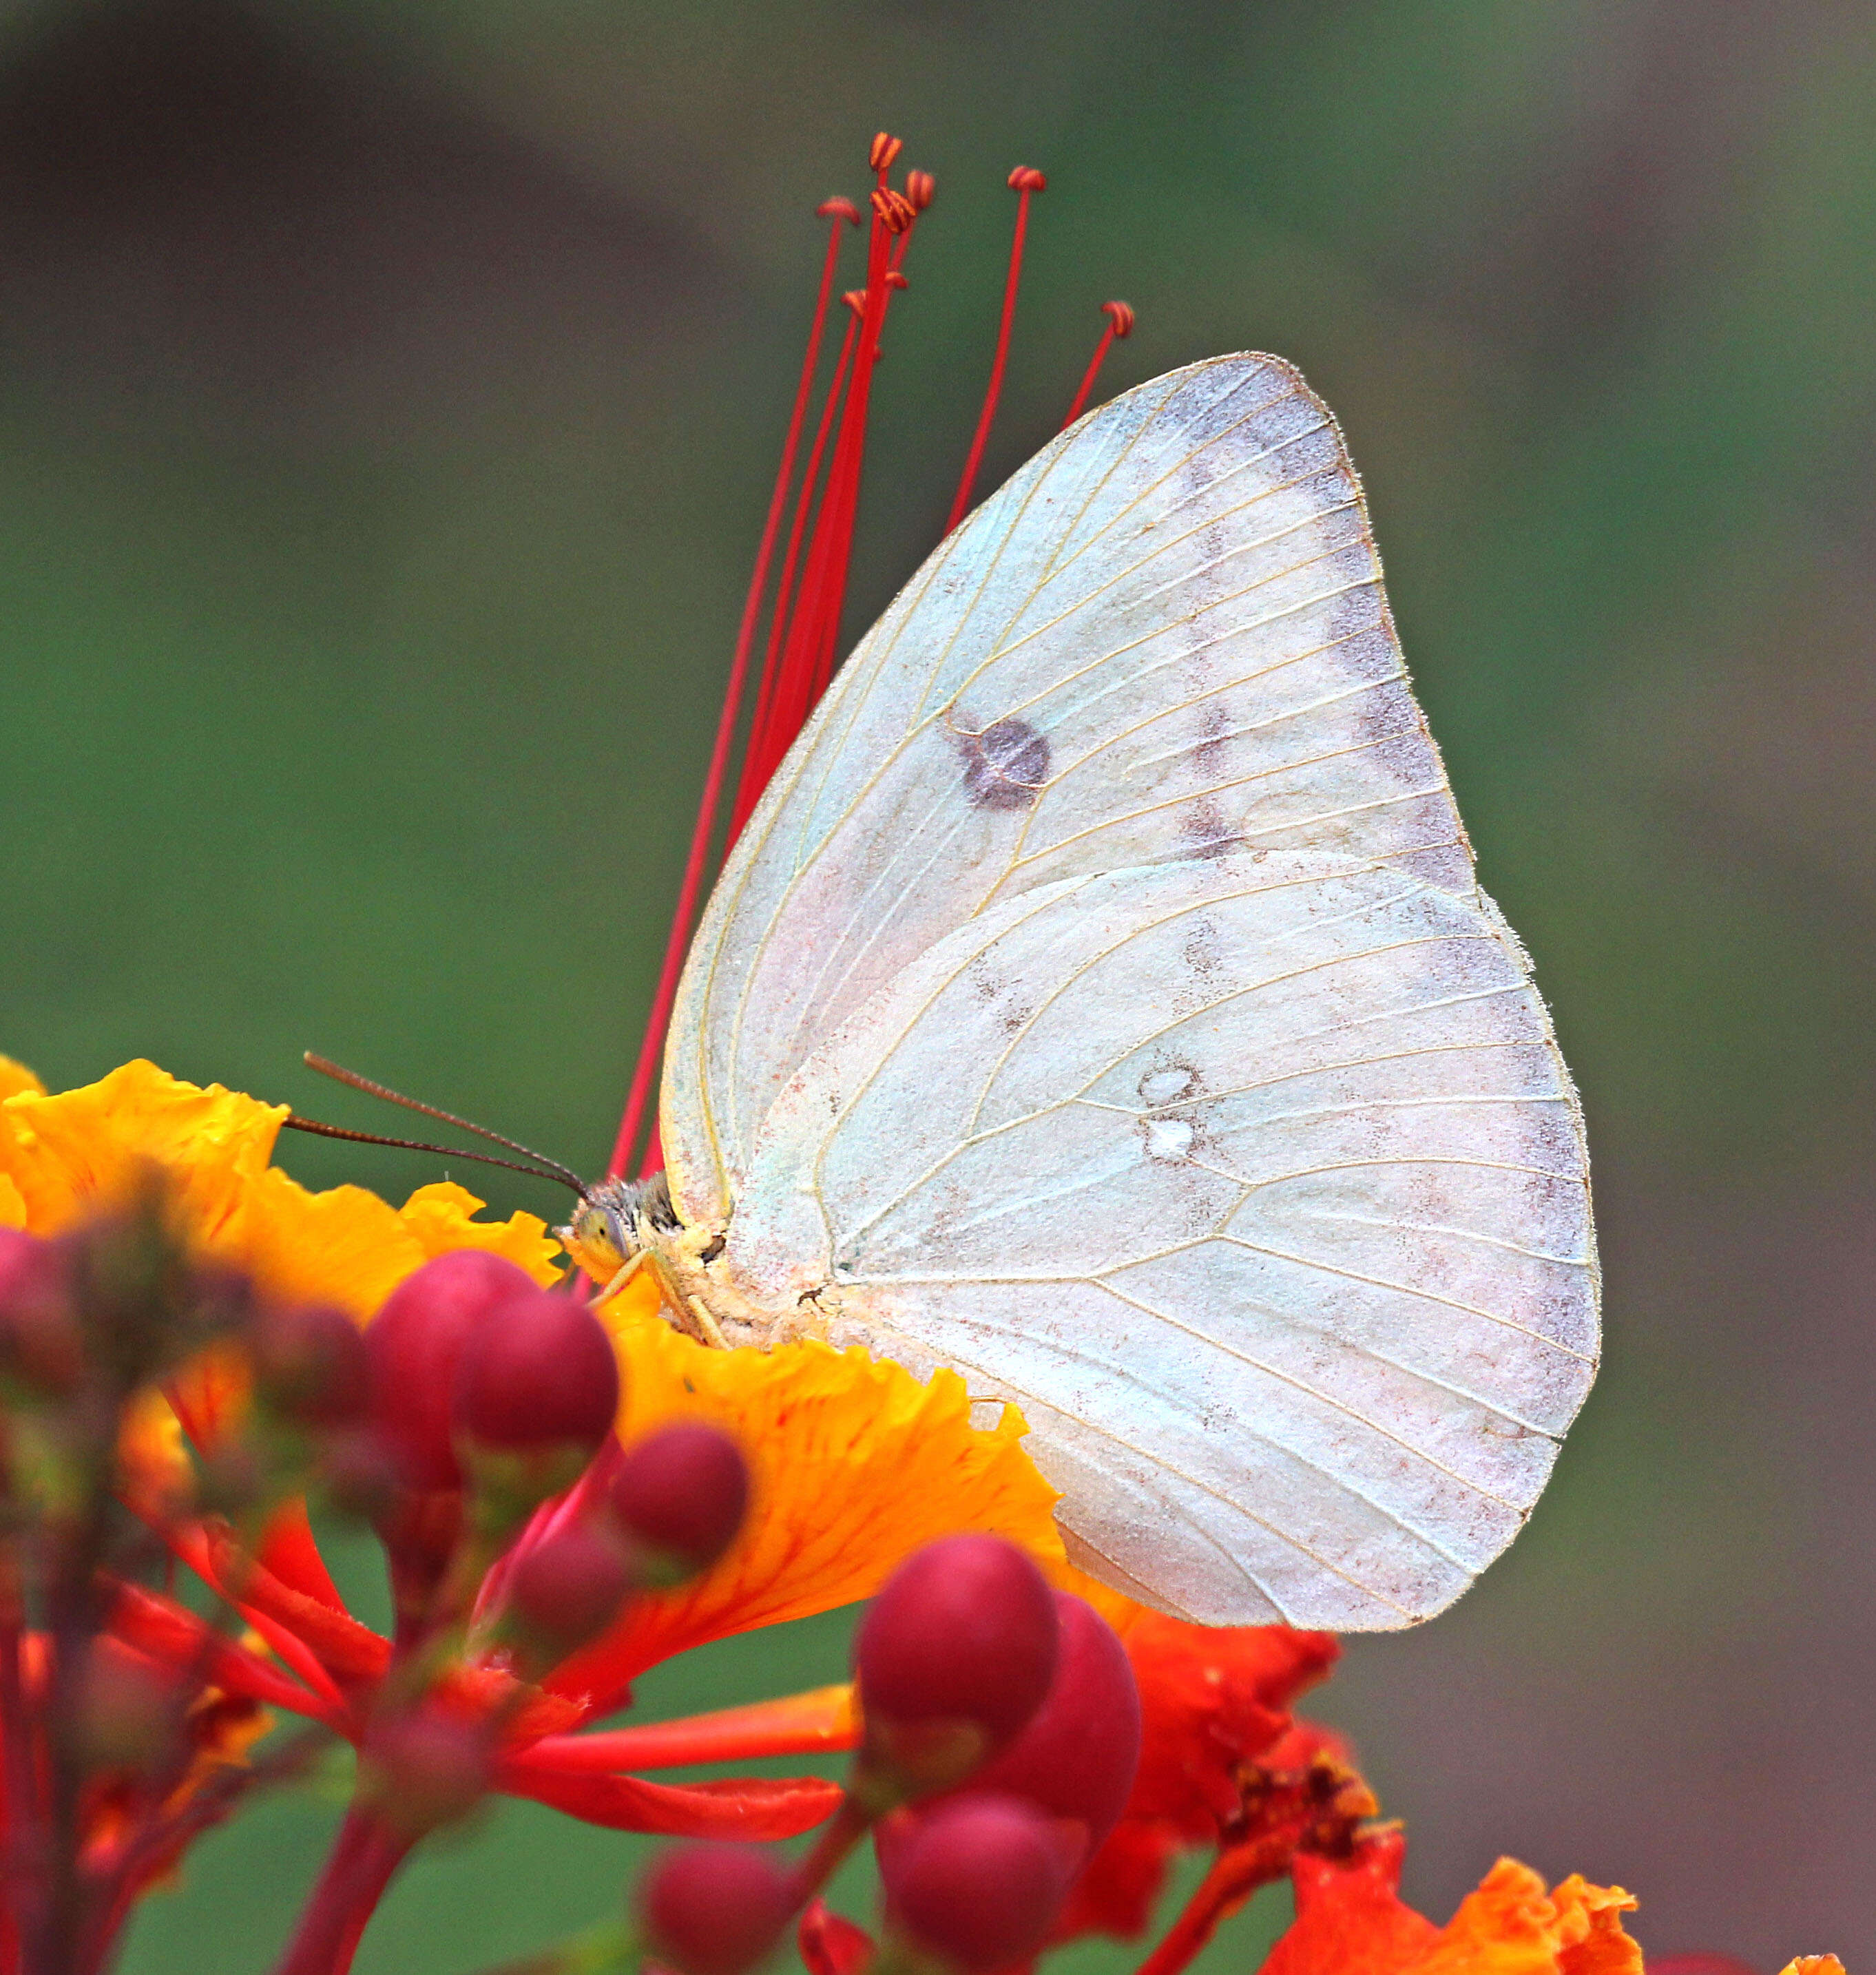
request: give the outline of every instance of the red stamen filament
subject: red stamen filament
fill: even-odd
[[[1133,310],[1125,302],[1110,301],[1102,304],[1107,323],[1063,423],[1063,430],[1073,425],[1082,414],[1112,343],[1130,334],[1135,320]]]
[[[731,843],[832,675],[847,580],[859,493],[872,372],[879,358],[882,327],[918,211],[885,184],[886,167],[897,154],[897,142],[882,135],[872,147],[877,184],[869,239],[867,283],[846,338],[796,499],[757,696],[732,806],[728,842]],[[646,1142],[635,1168],[642,1177],[662,1163],[655,1122],[646,1122],[672,1005],[701,893],[749,664],[816,367],[843,219],[858,216],[843,202],[835,215],[808,351],[747,596],[681,888],[609,1170],[630,1171],[642,1132]],[[833,443],[826,478],[816,500],[816,480],[831,429]]]
[[[1020,166],[1010,175],[1010,184],[1020,192],[995,353],[987,389],[965,465],[945,524],[945,534],[951,532],[967,513],[995,413],[1004,377],[1020,280],[1031,193],[1044,189],[1046,182],[1041,173]]]
[[[846,215],[833,213],[816,306],[785,442],[739,627],[731,672],[652,1004],[609,1168],[613,1174],[622,1173],[629,1165],[662,1054],[664,1036],[695,914],[740,707],[750,653],[818,359]]]

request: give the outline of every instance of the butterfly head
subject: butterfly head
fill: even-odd
[[[665,1176],[661,1173],[642,1180],[609,1178],[586,1188],[567,1226],[554,1231],[573,1258],[596,1283],[607,1283],[645,1248],[646,1227],[675,1228],[678,1224]]]

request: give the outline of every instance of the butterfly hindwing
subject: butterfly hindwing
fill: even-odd
[[[729,1241],[736,1273],[777,1309],[812,1291],[839,1342],[852,1338],[917,1368],[954,1365],[978,1395],[1016,1401],[1031,1424],[1030,1452],[1066,1497],[1060,1518],[1091,1555],[1173,1610],[1217,1623],[1286,1620],[1348,1629],[1405,1623],[1446,1605],[1507,1543],[1538,1494],[1594,1370],[1595,1270],[1575,1101],[1515,941],[1474,904],[1395,871],[1298,853],[1240,853],[1064,882],[995,909],[913,964],[803,1064],[767,1119]]]

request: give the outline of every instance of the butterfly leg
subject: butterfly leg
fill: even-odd
[[[648,1258],[642,1250],[627,1259],[593,1300],[595,1304],[602,1304],[625,1287],[636,1274]]]
[[[703,1341],[715,1348],[726,1350],[731,1349],[717,1321],[699,1297],[693,1294],[686,1296],[685,1300]]]

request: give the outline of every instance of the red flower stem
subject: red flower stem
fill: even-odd
[[[1065,430],[1081,416],[1115,336],[1115,327],[1110,320],[1097,343],[1096,347],[1060,428]]]
[[[971,448],[943,532],[948,536],[970,508],[972,492],[993,422],[1002,385],[1016,305],[1032,188],[1026,182],[1020,189],[995,354],[989,382]]]
[[[1266,1835],[1263,1839],[1223,1849],[1160,1944],[1140,1965],[1135,1975],[1179,1975],[1210,1941],[1221,1922],[1237,1911],[1255,1891],[1284,1875],[1296,1848],[1295,1832],[1286,1831]]]
[[[608,1171],[614,1176],[625,1172],[631,1163],[646,1105],[662,1054],[665,1032],[701,886],[773,552],[777,538],[819,354],[838,256],[842,218],[833,219],[814,317],[782,454],[741,619],[728,680],[657,987]]]
[[[378,1821],[354,1809],[347,1813],[317,1884],[303,1911],[294,1934],[277,1967],[275,1975],[347,1975],[361,1935],[385,1890],[410,1848],[409,1842],[390,1835]]]
[[[797,1870],[792,1888],[793,1904],[797,1911],[821,1891],[836,1870],[864,1838],[874,1819],[851,1793]]]

